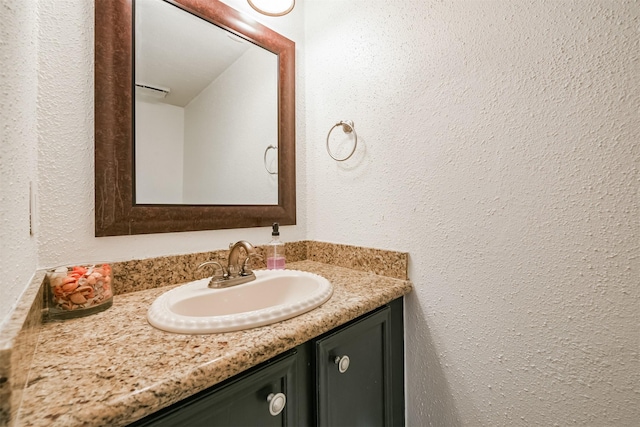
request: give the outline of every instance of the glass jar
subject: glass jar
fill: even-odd
[[[53,320],[75,318],[85,316],[105,310],[111,306],[113,301],[112,282],[112,270],[110,264],[105,263],[75,265],[70,267],[59,267],[47,271],[48,287],[48,318]]]

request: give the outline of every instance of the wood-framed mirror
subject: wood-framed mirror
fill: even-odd
[[[269,151],[270,155],[277,152],[276,169],[269,173],[277,177],[277,204],[218,204],[136,203],[136,130],[135,111],[136,89],[134,25],[136,1],[152,1],[148,0],[96,0],[95,5],[95,236],[108,236],[268,226],[275,222],[285,225],[296,224],[295,150],[295,44],[290,40],[221,2],[212,0],[153,0],[168,4],[226,31],[232,36],[262,48],[277,55],[277,112],[276,118],[277,149]],[[236,178],[232,178],[223,185],[232,188],[238,183]],[[246,117],[246,122],[251,123],[252,117]]]

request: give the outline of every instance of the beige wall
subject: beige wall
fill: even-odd
[[[33,193],[37,193],[37,150],[38,144],[37,121],[37,27],[37,10],[35,1],[16,2],[9,0],[0,0],[0,274],[0,326],[34,273],[37,263],[37,238],[30,235],[29,215],[30,183]]]
[[[640,420],[640,268],[640,198],[638,194],[640,157],[640,3],[636,1],[568,0],[530,1],[306,0],[306,86],[310,239],[409,251],[416,292],[408,299],[407,330],[408,425],[415,426],[547,426],[558,425],[633,426]],[[354,158],[338,164],[324,150],[326,133],[337,120],[354,120],[360,141]]]

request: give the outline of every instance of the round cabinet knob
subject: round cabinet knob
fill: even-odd
[[[286,396],[282,393],[278,393],[276,394],[272,393],[267,396],[267,400],[269,404],[269,411],[272,416],[276,416],[280,414],[283,410],[286,404]]]
[[[350,361],[349,357],[345,355],[343,356],[337,356],[334,360],[334,364],[338,365],[338,369],[340,373],[345,373],[349,367]]]

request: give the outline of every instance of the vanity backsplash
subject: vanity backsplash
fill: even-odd
[[[215,250],[217,251],[143,259],[112,263],[114,280],[113,286],[115,295],[138,291],[197,280],[211,275],[209,270],[196,270],[197,266],[207,261],[217,261],[225,264],[228,257],[228,250]],[[285,242],[287,262],[310,260],[399,279],[407,280],[408,253],[312,241]],[[266,269],[265,246],[256,246],[257,251],[263,258],[252,260],[252,269]]]

